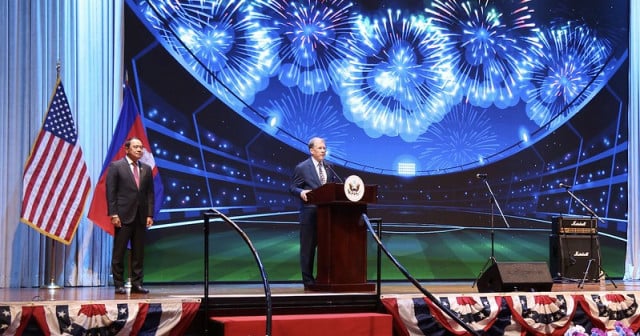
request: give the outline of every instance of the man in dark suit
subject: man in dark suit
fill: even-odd
[[[317,210],[315,205],[308,204],[307,193],[319,187],[328,182],[335,182],[339,180],[334,171],[328,167],[324,161],[326,154],[326,147],[325,140],[321,138],[315,137],[309,141],[308,146],[311,156],[297,165],[294,170],[290,187],[290,192],[301,200],[300,223],[300,263],[303,283],[306,289],[315,282],[314,271],[314,263],[317,244]]]
[[[140,161],[144,152],[144,148],[140,139],[134,137],[125,142],[126,155],[123,159],[112,162],[107,170],[106,187],[108,211],[115,229],[112,260],[112,271],[116,294],[127,294],[124,285],[124,259],[129,240],[131,244],[131,281],[132,285],[131,292],[147,294],[148,290],[142,286],[143,276],[144,241],[146,230],[153,225],[154,203],[155,199],[152,172],[152,168]]]

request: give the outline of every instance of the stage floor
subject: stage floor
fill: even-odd
[[[151,290],[149,294],[138,294],[116,295],[113,287],[67,287],[55,289],[39,288],[0,288],[0,302],[7,303],[13,302],[62,301],[80,301],[138,299],[154,300],[167,299],[204,298],[204,288],[202,284],[156,284],[144,286]],[[640,281],[630,281],[614,280],[617,289],[609,279],[603,289],[598,283],[588,282],[579,287],[577,282],[554,283],[551,291],[569,293],[579,292],[618,291],[640,291]],[[210,283],[209,288],[209,298],[264,296],[264,286],[259,283],[230,284],[226,283]],[[433,294],[463,294],[478,293],[477,287],[473,286],[473,281],[431,281],[420,283],[427,291]],[[376,292],[352,293],[311,292],[305,291],[301,283],[276,283],[270,285],[271,296],[294,296],[351,295],[369,295]],[[398,295],[418,295],[422,293],[409,282],[383,282],[380,289],[381,296]]]

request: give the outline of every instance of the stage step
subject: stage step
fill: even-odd
[[[301,335],[310,336],[340,335],[359,336],[392,336],[392,316],[388,314],[376,313],[354,313],[334,314],[329,314],[272,315],[271,334],[279,336],[297,336]],[[266,327],[266,316],[240,316],[212,317],[212,336],[232,336],[265,335]]]

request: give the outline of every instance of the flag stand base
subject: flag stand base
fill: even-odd
[[[55,283],[55,279],[52,278],[49,283],[50,284],[45,284],[40,287],[42,289],[60,289],[64,287],[58,285]]]

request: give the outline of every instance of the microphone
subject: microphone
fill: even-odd
[[[482,179],[486,179],[487,178],[487,174],[485,172],[484,174],[478,173],[477,175],[476,173],[476,178]]]
[[[326,168],[331,171],[334,176],[342,183],[344,184],[344,182],[340,177],[333,169],[330,164],[329,165],[326,161],[322,161],[322,165]]]
[[[573,188],[571,187],[573,186],[569,185],[563,183],[561,183],[560,182],[559,187],[568,189]]]

